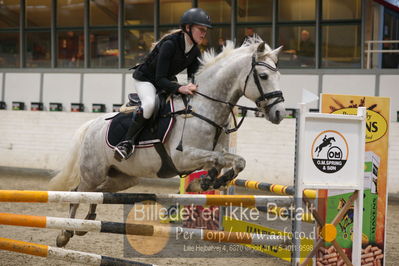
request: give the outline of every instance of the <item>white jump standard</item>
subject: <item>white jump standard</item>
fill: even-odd
[[[302,194],[305,189],[347,189],[356,191],[329,225],[313,210],[313,215],[318,223],[322,228],[320,238],[316,241],[312,250],[300,265],[306,266],[325,242],[331,243],[336,249],[347,265],[361,265],[362,231],[363,199],[364,162],[365,142],[365,131],[366,107],[360,107],[356,116],[352,115],[309,113],[305,104],[301,104],[299,118],[299,132],[296,157],[295,188],[295,207],[298,209],[302,208]],[[352,263],[336,241],[336,226],[342,218],[344,213],[350,206],[353,201],[354,205],[353,239],[352,246]],[[294,250],[292,263],[296,265],[300,262],[300,238],[293,238]],[[293,229],[296,233],[301,231],[301,221],[295,218]],[[326,145],[331,137],[335,138],[334,145]]]

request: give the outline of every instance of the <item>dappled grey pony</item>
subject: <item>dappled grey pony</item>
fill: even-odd
[[[215,56],[213,52],[206,52],[201,60],[202,64],[196,76],[196,84],[198,84],[198,93],[192,97],[189,103],[183,101],[180,96],[175,97],[174,102],[175,110],[191,110],[200,116],[190,116],[176,115],[173,129],[170,133],[167,140],[163,145],[177,172],[173,174],[159,175],[162,161],[154,147],[137,149],[129,159],[120,161],[115,159],[113,149],[106,144],[105,137],[109,122],[105,119],[111,117],[116,114],[108,114],[83,124],[76,134],[74,145],[65,166],[50,182],[50,190],[66,190],[108,192],[115,192],[124,190],[138,183],[137,178],[142,177],[151,178],[176,176],[180,173],[188,173],[201,169],[208,170],[209,176],[189,186],[191,191],[197,191],[216,188],[223,186],[238,175],[245,168],[245,161],[241,156],[227,152],[228,148],[228,133],[237,129],[239,123],[231,130],[228,126],[233,109],[242,95],[256,103],[256,110],[262,111],[267,119],[273,123],[278,124],[285,117],[284,99],[279,88],[280,74],[277,67],[278,55],[282,47],[273,50],[266,44],[260,40],[253,40],[236,49],[230,41],[220,54]],[[57,246],[65,246],[74,232],[64,230],[57,238]],[[95,219],[96,204],[92,204],[86,219]],[[70,217],[74,218],[79,204],[71,204]],[[176,149],[182,138],[182,150]],[[85,232],[75,232],[82,236]],[[223,175],[218,177],[223,169]]]

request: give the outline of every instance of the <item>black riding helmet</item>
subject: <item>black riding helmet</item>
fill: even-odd
[[[194,40],[192,35],[191,28],[194,25],[199,25],[204,26],[208,28],[212,28],[210,16],[202,9],[200,8],[191,8],[184,13],[181,18],[180,24],[183,31],[187,33],[190,37],[194,44],[197,44]],[[187,32],[185,27],[186,25],[190,25],[190,32]]]

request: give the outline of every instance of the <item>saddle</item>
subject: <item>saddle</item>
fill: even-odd
[[[152,117],[142,131],[140,132],[135,144],[137,148],[145,148],[154,147],[160,157],[162,163],[161,167],[157,173],[158,177],[163,178],[169,178],[177,175],[181,176],[188,173],[179,172],[176,168],[171,158],[167,152],[163,144],[167,141],[168,136],[172,129],[175,119],[171,113],[175,112],[173,99],[173,95],[167,101],[165,96],[161,94],[156,97],[156,107]],[[137,94],[129,94],[129,102],[122,111],[110,119],[106,134],[106,142],[109,147],[113,149],[120,141],[124,140],[125,135],[133,120],[135,113],[134,111],[141,106],[141,102]]]
[[[173,127],[174,119],[169,114],[174,111],[173,97],[170,97],[167,101],[163,94],[157,94],[155,108],[152,116],[138,136],[135,144],[137,148],[146,148],[151,147],[156,143],[164,143],[167,139],[168,135]],[[141,102],[136,92],[128,95],[129,102],[120,108],[120,113],[110,119],[109,125],[107,130],[106,139],[107,145],[112,148],[113,148],[119,143],[124,140],[124,138],[133,120],[136,110],[141,106]]]

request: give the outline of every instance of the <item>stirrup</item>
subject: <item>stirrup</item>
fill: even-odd
[[[130,158],[130,157],[133,153],[135,149],[135,147],[133,144],[132,149],[130,153],[125,153],[125,150],[121,150],[117,147],[114,148],[115,152],[123,159],[126,160]]]
[[[133,153],[135,149],[135,145],[131,144],[131,142],[129,141],[124,141],[120,143],[114,148],[115,151],[121,158],[126,160],[130,158],[130,157]],[[126,152],[126,150],[124,149],[120,149],[120,147],[124,147],[125,149],[124,144],[127,143],[129,143],[131,146],[131,150],[130,152]]]

